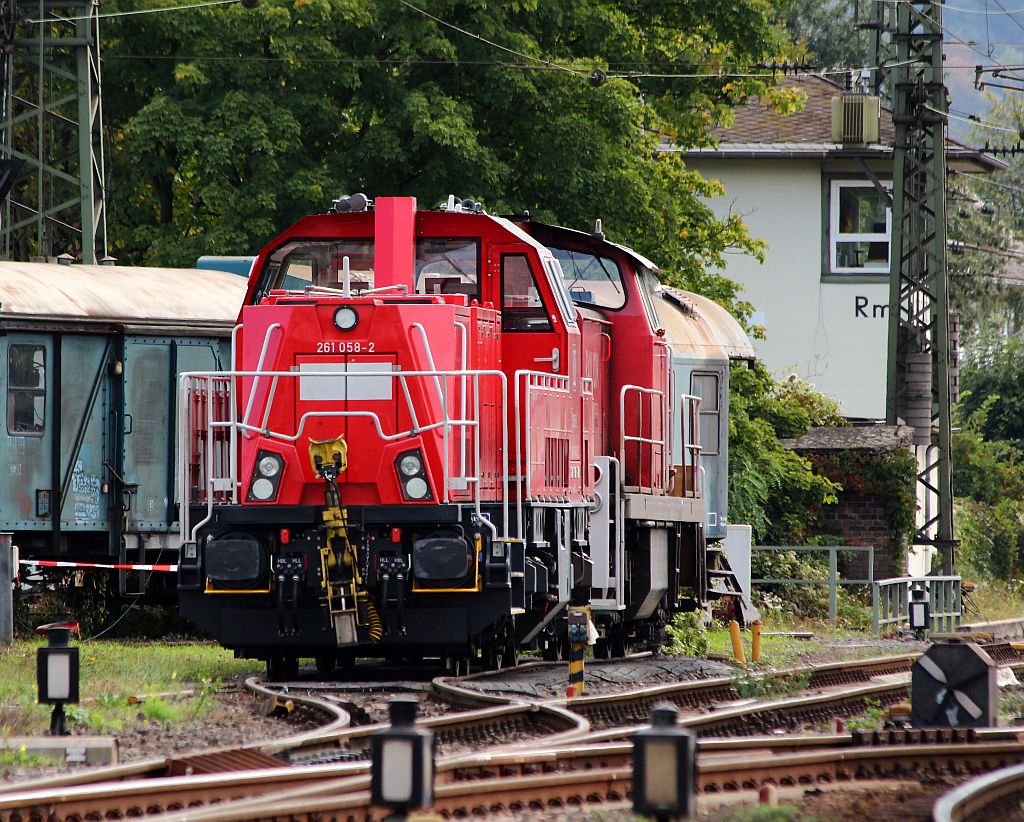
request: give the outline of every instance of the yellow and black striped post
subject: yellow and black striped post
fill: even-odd
[[[580,606],[570,606],[568,617],[569,649],[568,659],[569,665],[569,682],[566,693],[568,698],[578,697],[584,695],[584,665],[585,653],[588,642],[589,608]]]

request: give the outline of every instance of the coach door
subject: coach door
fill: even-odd
[[[167,532],[175,529],[177,521],[176,477],[177,391],[177,374],[187,371],[211,371],[220,367],[217,340],[131,337],[126,339],[123,365],[122,462],[127,532]]]
[[[60,512],[61,531],[90,531],[111,534],[110,490],[115,483],[109,469],[113,453],[109,410],[115,349],[114,337],[104,335],[66,334],[57,338],[54,372],[59,368],[59,386],[60,426],[58,435],[60,480],[55,495],[55,504]]]
[[[49,531],[53,524],[52,494],[54,486],[53,336],[45,334],[11,332],[0,338],[0,386],[4,396],[5,420],[1,434],[5,453],[0,472],[0,529],[14,531]]]

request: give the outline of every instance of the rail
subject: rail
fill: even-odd
[[[998,818],[984,813],[989,806],[1001,799],[1024,791],[1024,764],[1017,764],[981,775],[962,784],[940,797],[934,806],[932,819],[936,822],[962,822],[973,819]]]
[[[873,577],[874,559],[874,546],[752,546],[751,550],[765,552],[803,551],[828,552],[828,575],[827,579],[789,578],[785,579],[767,578],[751,578],[751,585],[779,585],[784,584],[807,585],[828,585],[828,616],[830,623],[834,623],[837,617],[838,603],[838,587],[844,585],[848,586],[857,585],[870,586],[873,598],[872,610],[875,614],[875,606],[877,585]],[[838,556],[840,552],[868,553],[867,565],[868,575],[866,579],[840,579],[838,567]]]
[[[214,505],[237,503],[240,484],[237,445],[239,437],[256,434],[284,442],[298,442],[310,420],[332,418],[361,418],[370,420],[379,439],[385,442],[400,440],[439,429],[443,442],[443,502],[450,503],[453,480],[458,480],[454,487],[473,487],[472,501],[477,515],[481,515],[482,482],[480,475],[452,477],[448,447],[453,429],[472,437],[475,472],[480,473],[481,400],[480,385],[482,379],[499,381],[501,408],[507,407],[507,378],[501,370],[360,371],[356,373],[340,370],[315,372],[318,378],[367,379],[388,379],[399,384],[412,425],[408,430],[387,432],[377,412],[366,410],[309,411],[301,415],[293,432],[275,431],[268,427],[269,414],[264,414],[259,427],[236,416],[238,384],[249,377],[252,381],[246,407],[251,411],[260,381],[270,379],[273,387],[282,379],[300,379],[311,375],[292,371],[256,371],[186,372],[181,375],[179,385],[179,498],[181,502],[180,531],[182,543],[194,542],[197,530],[212,519]],[[414,380],[431,380],[439,392],[442,412],[441,419],[420,424],[408,385]],[[473,397],[473,417],[451,418],[447,396],[449,378],[471,380]],[[509,491],[508,422],[505,414],[501,413],[501,478],[504,539],[509,535]],[[197,523],[191,523],[190,502],[206,503],[206,516]]]
[[[902,577],[879,580],[873,584],[872,628],[876,636],[888,626],[899,626],[909,621],[909,610],[910,592],[915,585],[922,585],[928,594],[929,608],[929,630],[933,632],[952,632],[959,627],[962,615],[961,576],[925,576],[921,577]]]

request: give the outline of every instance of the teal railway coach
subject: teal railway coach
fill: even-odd
[[[245,280],[225,272],[124,267],[2,262],[0,266],[0,385],[5,411],[0,437],[0,530],[12,532],[21,557],[73,562],[172,563],[176,561],[178,505],[175,469],[176,377],[179,372],[229,367],[230,335],[245,289]],[[121,593],[139,591],[145,576],[121,571],[119,578]],[[160,587],[173,588],[173,578]]]

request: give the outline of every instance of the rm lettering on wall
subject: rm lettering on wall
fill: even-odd
[[[883,303],[872,303],[868,297],[858,295],[854,297],[855,303],[855,317],[861,318],[886,318],[889,304]]]

